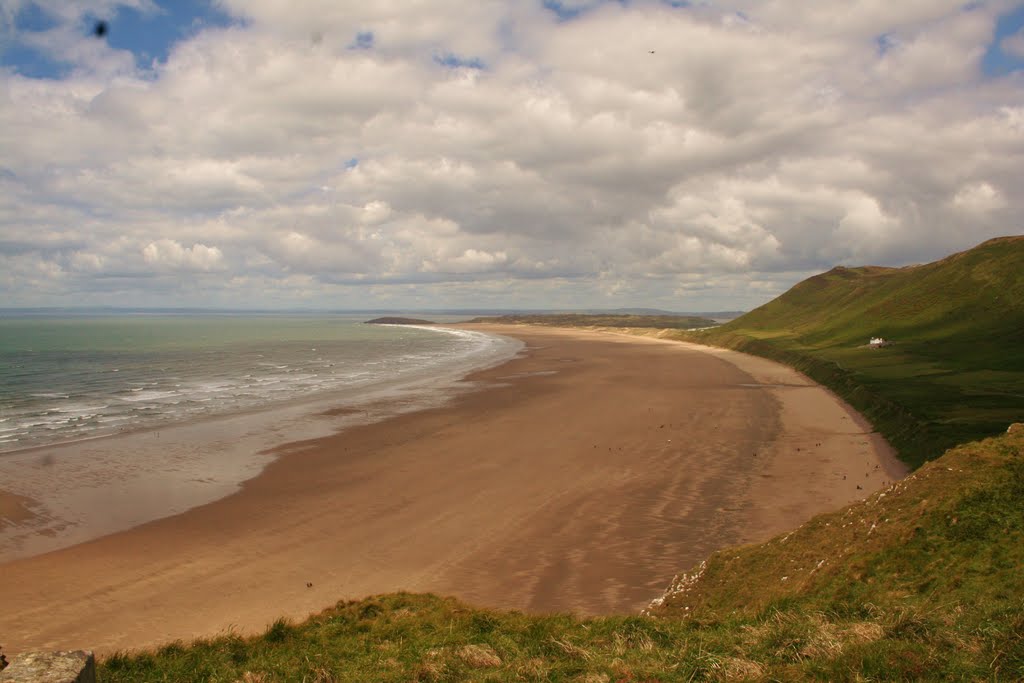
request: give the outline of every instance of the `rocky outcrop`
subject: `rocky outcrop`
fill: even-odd
[[[73,651],[26,653],[13,657],[8,667],[0,671],[0,683],[96,683],[95,660],[92,651]]]

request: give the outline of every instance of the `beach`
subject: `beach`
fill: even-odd
[[[278,447],[264,470],[231,495],[168,517],[52,552],[0,564],[0,581],[5,587],[0,615],[0,642],[7,654],[32,649],[91,649],[106,653],[227,632],[257,633],[280,616],[298,620],[339,600],[401,590],[453,595],[475,605],[532,611],[600,614],[637,612],[661,592],[676,573],[688,570],[718,548],[761,540],[876,491],[906,473],[883,441],[845,404],[795,371],[772,362],[731,352],[649,338],[583,330],[475,325],[471,328],[506,335],[527,343],[520,357],[465,378],[471,388],[446,404]],[[0,509],[8,523],[18,524],[25,503],[0,491]]]

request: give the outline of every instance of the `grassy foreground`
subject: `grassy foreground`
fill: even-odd
[[[791,533],[763,544],[718,552],[692,575],[680,575],[650,615],[581,619],[567,615],[537,616],[472,608],[453,600],[427,595],[394,594],[341,604],[297,625],[279,621],[258,637],[223,636],[186,645],[173,643],[155,652],[108,657],[99,663],[100,681],[340,682],[345,681],[577,681],[581,682],[795,680],[1024,680],[1024,480],[1024,430],[954,449],[888,490],[838,512],[820,516]]]

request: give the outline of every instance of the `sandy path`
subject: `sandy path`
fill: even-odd
[[[453,594],[478,604],[540,611],[629,612],[645,606],[673,577],[721,546],[763,538],[872,492],[899,474],[879,441],[870,437],[849,409],[793,371],[761,359],[648,339],[581,331],[491,327],[528,342],[527,355],[472,377],[486,388],[460,397],[446,407],[407,415],[282,450],[283,455],[235,495],[176,516],[45,555],[0,564],[4,603],[0,616],[0,642],[10,654],[29,648],[91,648],[104,652],[208,635],[232,628],[246,632],[260,630],[279,615],[300,618],[335,601],[400,589]]]

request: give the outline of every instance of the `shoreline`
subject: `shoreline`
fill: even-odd
[[[440,592],[488,607],[595,614],[636,612],[674,577],[720,547],[758,540],[875,491],[891,478],[869,435],[820,387],[793,381],[773,387],[716,354],[663,340],[579,330],[471,325],[475,329],[523,339],[527,353],[463,379],[477,387],[442,406],[396,416],[325,437],[278,446],[275,459],[234,494],[176,515],[68,548],[0,565],[11,591],[0,619],[5,651],[88,647],[102,653],[218,634],[230,628],[242,633],[258,632],[279,616],[300,619],[338,600],[400,590]]]
[[[327,437],[357,425],[379,422],[399,414],[442,405],[468,389],[462,379],[476,370],[502,364],[520,351],[518,343],[511,340],[495,346],[488,354],[454,359],[420,373],[414,373],[366,386],[345,387],[291,400],[107,434],[90,435],[46,445],[35,445],[0,453],[0,481],[18,482],[17,490],[0,490],[0,559],[19,559],[57,550],[131,528],[225,498],[239,491],[244,482],[258,476],[276,457],[282,444]],[[437,333],[458,333],[459,329],[450,326]],[[18,526],[4,521],[17,515]]]

